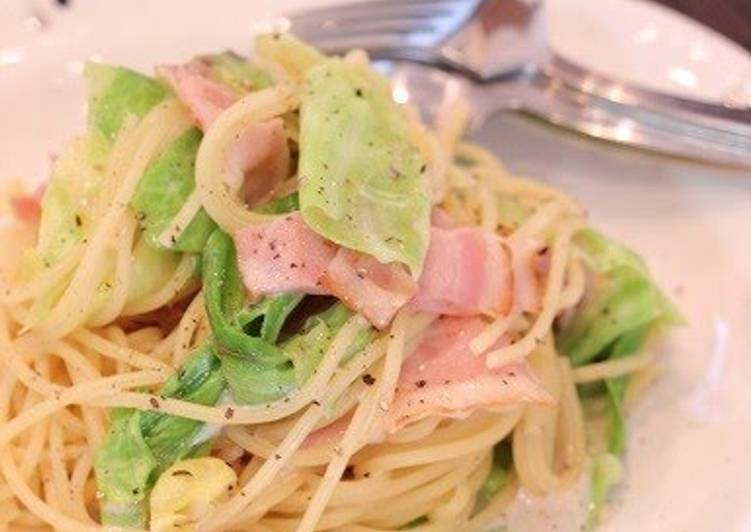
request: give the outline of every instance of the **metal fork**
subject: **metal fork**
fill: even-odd
[[[474,124],[478,125],[495,112],[501,110],[522,111],[597,138],[696,159],[751,166],[751,109],[705,103],[672,96],[638,87],[585,70],[555,54],[547,47],[540,0],[372,0],[366,2],[320,8],[289,16],[292,32],[327,52],[335,53],[354,48],[363,48],[374,58],[388,60],[380,62],[398,82],[395,96],[402,101],[409,99],[429,114],[435,102],[442,100],[449,93],[463,92],[473,105]]]

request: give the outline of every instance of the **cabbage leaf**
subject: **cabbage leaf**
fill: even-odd
[[[425,165],[417,148],[411,143],[404,114],[392,100],[387,84],[366,68],[336,59],[328,59],[308,70],[301,106],[301,120],[299,174],[301,183],[299,192],[301,212],[307,224],[324,237],[348,248],[372,255],[383,263],[397,262],[406,264],[415,278],[420,275],[429,241],[430,217],[430,191],[424,171]]]

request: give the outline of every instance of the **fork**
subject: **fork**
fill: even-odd
[[[365,2],[320,8],[290,15],[292,32],[327,52],[338,53],[353,48],[364,49],[399,81],[395,97],[401,101],[410,100],[429,115],[434,113],[435,102],[459,91],[473,105],[474,125],[478,126],[498,110],[521,111],[588,135],[614,142],[696,159],[747,166],[751,166],[751,109],[706,103],[673,96],[635,86],[588,71],[557,55],[547,46],[541,0],[371,0]]]

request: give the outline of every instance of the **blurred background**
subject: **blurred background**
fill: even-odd
[[[656,0],[660,3],[699,21],[732,39],[748,50],[751,50],[751,1],[747,0]]]

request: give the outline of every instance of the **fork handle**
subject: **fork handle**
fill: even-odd
[[[701,116],[694,117],[687,113],[675,113],[617,102],[595,95],[576,90],[562,82],[538,70],[507,81],[478,85],[473,98],[477,105],[475,110],[481,122],[496,111],[509,110],[520,111],[590,136],[622,144],[689,158],[739,166],[751,167],[751,127],[742,122],[729,121],[730,128],[715,120],[708,122]]]

